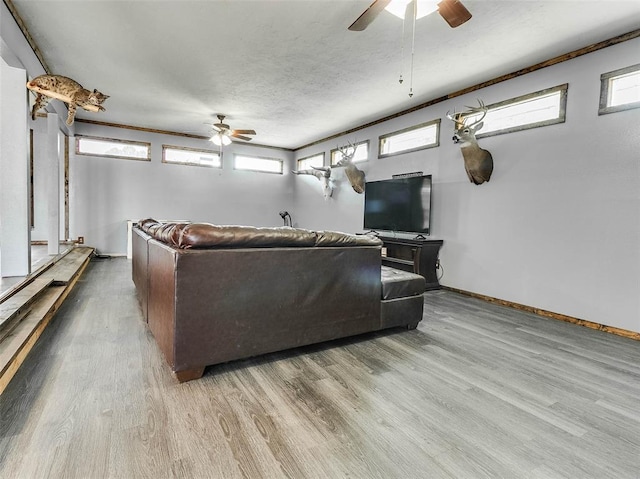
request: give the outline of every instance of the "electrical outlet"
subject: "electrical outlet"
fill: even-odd
[[[83,236],[79,236],[77,240],[77,243],[80,244],[84,244],[84,238]]]

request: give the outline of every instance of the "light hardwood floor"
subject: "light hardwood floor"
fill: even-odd
[[[502,307],[442,290],[427,293],[424,319],[417,330],[379,333],[210,368],[201,380],[176,384],[142,320],[130,274],[131,263],[124,259],[94,260],[0,400],[0,478],[167,478],[472,478],[640,478],[640,344],[632,340]]]
[[[55,258],[58,255],[49,255],[48,250],[46,245],[31,245],[31,273],[36,272],[39,268]],[[28,277],[24,276],[15,276],[11,277],[0,277],[0,296],[12,288],[19,283],[23,282]],[[66,252],[70,247],[68,244],[60,243],[60,255]]]

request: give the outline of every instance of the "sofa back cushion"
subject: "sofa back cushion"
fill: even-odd
[[[358,246],[381,246],[382,242],[377,238],[364,235],[354,235],[331,231],[313,231],[304,229],[287,227],[256,227],[250,226],[216,225],[205,223],[160,223],[151,219],[139,221],[138,227],[156,239],[166,244],[183,249],[229,248],[274,247],[308,247],[321,246],[325,247]]]
[[[315,246],[381,246],[382,242],[379,238],[367,235],[355,235],[332,231],[318,231],[316,234],[316,241]]]
[[[242,247],[270,247],[279,246],[283,247],[304,246],[315,246],[316,234],[309,230],[286,227],[266,228],[247,226],[227,226],[202,223],[193,223],[183,227],[174,245],[180,248]]]

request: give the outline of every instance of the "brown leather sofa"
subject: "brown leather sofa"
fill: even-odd
[[[160,223],[150,219],[141,221],[133,227],[132,250],[132,273],[144,318],[177,379],[181,382],[201,377],[206,366],[397,326],[415,328],[422,318],[425,283],[423,276],[381,267],[380,240],[368,236],[288,228],[259,228],[243,226],[221,226],[199,223]]]

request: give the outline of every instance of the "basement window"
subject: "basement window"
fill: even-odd
[[[150,155],[151,143],[128,141],[124,140],[104,138],[84,136],[76,136],[76,154],[81,155],[106,157],[113,158],[151,161]]]
[[[488,110],[483,120],[484,125],[475,137],[480,138],[530,129],[565,122],[566,114],[566,103],[568,84],[558,86],[514,98],[486,106]],[[462,118],[466,118],[469,125],[481,117],[480,113],[471,115],[461,115]]]
[[[640,63],[629,67],[602,74],[601,77],[601,87],[599,113],[601,115],[631,109],[640,108]]]
[[[369,151],[369,140],[354,144],[356,150],[354,156],[353,154],[352,162],[355,163],[369,160],[368,159]],[[337,148],[332,150],[331,151],[331,167],[336,166],[342,160],[343,156],[341,151]]]
[[[382,158],[439,146],[439,137],[440,119],[431,121],[393,132],[379,137],[379,153],[378,158]]]
[[[303,158],[297,160],[297,171],[304,170],[312,169],[312,167],[320,168],[324,166],[324,157],[325,155],[324,152],[319,154]]]
[[[235,154],[234,157],[234,169],[270,173],[283,174],[283,161],[278,159],[257,157],[239,155]]]
[[[165,163],[210,167],[217,168],[221,168],[222,164],[220,154],[212,151],[192,148],[163,145],[163,151],[162,162]]]

